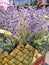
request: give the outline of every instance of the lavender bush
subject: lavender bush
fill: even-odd
[[[36,8],[32,8],[28,7],[27,8],[21,7],[17,10],[17,6],[12,6],[8,7],[7,11],[4,11],[4,14],[0,12],[0,28],[3,29],[10,31],[12,34],[18,36],[19,39],[25,44],[28,42],[32,42],[33,44],[34,39],[40,39],[43,35],[44,37],[45,33],[48,29],[48,27],[46,26],[48,26],[46,21],[44,17],[45,15],[49,16],[49,7],[48,7],[44,10],[46,10],[46,13],[43,9],[43,8],[36,10]]]

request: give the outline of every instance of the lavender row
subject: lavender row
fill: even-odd
[[[3,12],[5,13],[3,15],[1,11],[0,14],[0,27],[1,29],[5,29],[11,32],[15,35],[17,35],[18,31],[20,31],[22,28],[23,27],[27,33],[28,30],[28,32],[31,31],[31,33],[35,32],[35,33],[39,31],[44,28],[44,27],[46,23],[46,21],[44,19],[43,21],[44,17],[42,20],[43,15],[45,15],[49,16],[49,7],[46,8],[46,12],[43,11],[43,8],[38,10],[37,10],[33,8],[27,7],[29,8],[20,7],[19,10],[20,11],[18,11],[16,6],[12,6],[8,7],[7,11]],[[20,26],[19,27],[19,25],[20,25]]]

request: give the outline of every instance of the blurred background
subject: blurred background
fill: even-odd
[[[27,2],[28,3],[33,5],[38,3],[36,2],[38,1],[49,2],[49,0],[9,0],[9,2],[13,1],[16,5],[22,5],[22,4]]]
[[[23,5],[25,3],[34,4],[36,2],[37,4],[37,0],[9,0],[9,2],[13,2],[12,1],[17,5]]]

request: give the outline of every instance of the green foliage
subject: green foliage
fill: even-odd
[[[37,5],[37,1],[34,1],[36,2],[29,4],[32,6],[33,6]]]
[[[15,44],[17,46],[18,45],[18,41],[15,37],[5,34],[0,33],[0,48],[9,52],[10,52],[15,48]]]

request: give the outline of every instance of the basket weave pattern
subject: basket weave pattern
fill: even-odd
[[[0,65],[31,65],[32,64],[33,54],[33,50],[34,52],[32,45],[31,47],[28,43],[24,48],[24,45],[23,44],[19,44],[10,54],[6,51],[1,50],[0,53]]]

